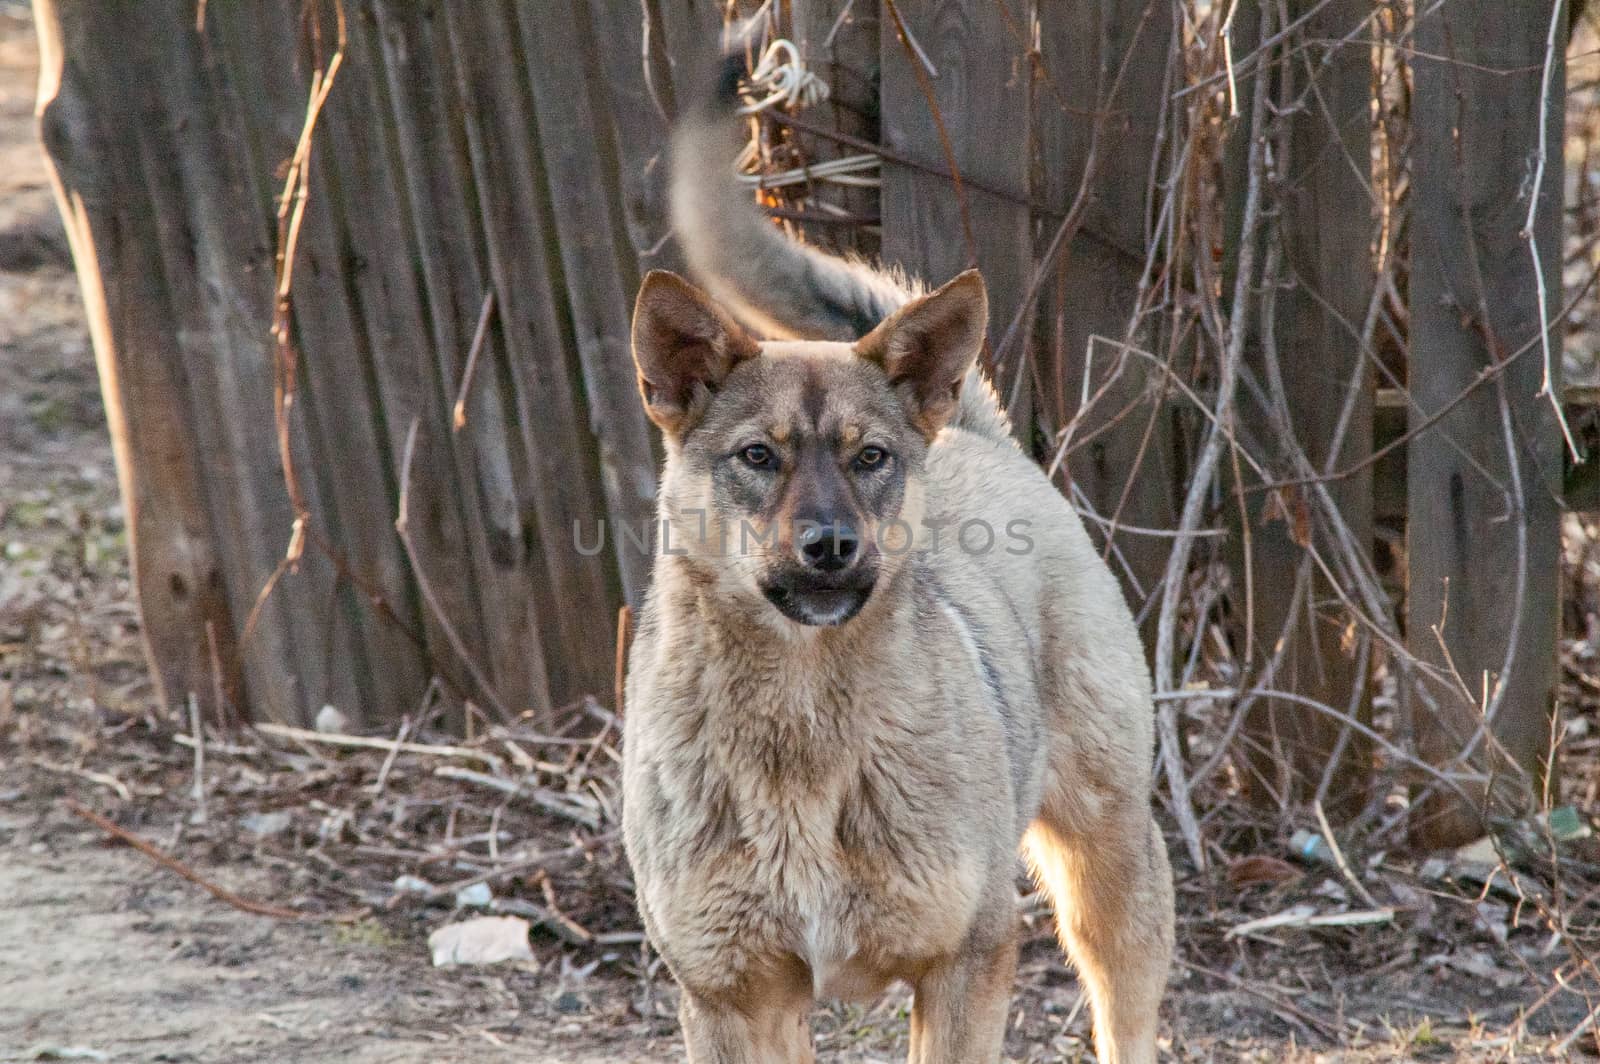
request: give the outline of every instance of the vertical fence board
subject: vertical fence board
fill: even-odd
[[[508,424],[508,402],[498,368],[506,359],[492,312],[470,388],[461,396],[469,354],[490,287],[468,195],[470,170],[451,104],[454,86],[446,49],[435,21],[409,0],[385,0],[374,8],[383,50],[389,109],[407,188],[412,237],[420,263],[435,358],[443,382],[462,398],[465,424],[453,434],[453,446],[473,526],[474,584],[484,616],[487,664],[500,695],[512,707],[547,709],[551,702],[540,622],[525,588],[543,562],[529,555],[511,453],[521,441],[515,424]]]
[[[1409,449],[1409,642],[1414,654],[1448,674],[1424,687],[1437,706],[1415,699],[1412,709],[1421,749],[1435,763],[1448,764],[1461,752],[1482,719],[1484,690],[1498,704],[1492,726],[1501,746],[1524,768],[1532,771],[1548,739],[1559,605],[1561,445],[1548,400],[1537,396],[1541,378],[1540,325],[1536,272],[1521,232],[1527,216],[1531,158],[1539,142],[1539,122],[1547,123],[1549,151],[1535,229],[1551,313],[1560,307],[1565,34],[1559,36],[1550,99],[1539,98],[1552,0],[1531,0],[1512,8],[1492,0],[1460,0],[1419,12],[1414,59],[1411,390],[1421,417],[1439,410],[1469,386],[1484,367],[1534,345],[1491,384],[1477,389],[1435,428],[1412,439]],[[1452,795],[1435,795],[1418,809],[1412,823],[1419,842],[1452,845],[1481,833],[1479,812]],[[1486,756],[1490,743],[1478,742],[1475,763],[1509,772]]]
[[[895,0],[907,28],[938,74],[926,72],[933,100],[925,96],[907,49],[887,12],[882,30],[882,140],[897,154],[943,170],[948,164],[934,115],[941,114],[957,168],[965,178],[1010,195],[1004,198],[968,185],[964,190],[971,233],[969,245],[956,186],[944,177],[885,160],[881,196],[884,259],[934,283],[942,283],[972,264],[981,267],[990,292],[990,338],[996,342],[1014,318],[1031,273],[1032,249],[1028,189],[1028,74],[1020,45],[1013,38],[994,0]],[[1013,380],[1014,369],[996,382],[1007,392]]]
[[[204,588],[212,565],[210,523],[201,488],[201,457],[181,423],[156,412],[183,406],[184,385],[170,352],[163,292],[145,257],[146,231],[154,224],[143,211],[129,210],[137,189],[132,146],[116,134],[120,121],[140,117],[129,92],[120,113],[105,106],[105,80],[116,75],[85,26],[80,5],[41,2],[34,7],[41,48],[41,133],[74,254],[97,359],[128,527],[133,574],[146,623],[145,635],[153,670],[164,699],[170,704],[202,686],[207,673],[204,631],[208,621],[233,632],[226,599],[177,594],[178,587]]]
[[[641,7],[652,16],[652,32],[660,37],[673,106],[682,107],[698,93],[709,87],[715,60],[722,45],[724,14],[728,0],[641,0]]]
[[[1074,438],[1089,441],[1070,450],[1066,466],[1070,480],[1096,514],[1119,524],[1151,529],[1172,528],[1181,477],[1176,470],[1164,377],[1140,358],[1119,358],[1117,345],[1125,338],[1148,350],[1153,328],[1127,332],[1135,320],[1157,169],[1163,95],[1155,88],[1167,84],[1172,27],[1170,10],[1157,0],[1040,0],[1040,53],[1033,105],[1037,161],[1035,201],[1046,210],[1035,221],[1035,246],[1042,253],[1078,196],[1093,152],[1095,160],[1082,227],[1043,286],[1034,355],[1034,413],[1038,438],[1050,442],[1075,417]],[[1112,535],[1113,565],[1138,612],[1159,583],[1171,544],[1166,538],[1122,532]],[[1090,521],[1089,530],[1103,543],[1108,528]],[[1147,630],[1153,630],[1153,611],[1145,611]],[[1092,407],[1079,409],[1084,395],[1092,397]]]
[[[793,37],[809,69],[830,85],[829,101],[807,114],[807,119],[869,142],[877,142],[880,134],[878,88],[883,20],[876,4],[840,0],[791,0]],[[813,225],[806,230],[805,237],[820,246],[875,257],[881,245],[875,232],[863,226]],[[819,182],[812,195],[857,219],[876,217],[880,205],[875,189]],[[818,136],[802,135],[797,138],[808,162],[817,163],[857,154],[861,150]]]
[[[407,567],[393,529],[392,459],[380,420],[372,381],[358,357],[357,320],[341,277],[347,263],[333,226],[324,178],[328,143],[320,140],[314,148],[311,196],[301,234],[293,328],[298,364],[298,388],[290,418],[295,472],[305,488],[313,526],[333,541],[366,591],[340,586],[344,603],[330,612],[327,597],[318,597],[319,608],[298,612],[291,622],[313,639],[303,668],[328,655],[328,647],[346,639],[365,650],[328,671],[337,681],[306,692],[298,710],[308,720],[324,701],[338,706],[353,722],[382,721],[409,709],[426,681],[426,672],[409,637],[367,606],[368,592],[382,595],[414,633],[422,630]],[[296,12],[277,5],[240,5],[214,10],[206,31],[239,84],[238,97],[254,103],[243,120],[254,126],[252,168],[260,175],[258,217],[272,219],[281,191],[281,169],[295,149],[310,89],[310,65]],[[269,411],[255,429],[262,448],[270,448],[276,430]],[[272,599],[295,592],[301,573],[290,573],[271,590]],[[262,498],[287,496],[280,469],[278,483],[262,486]],[[270,302],[255,323],[259,336],[267,338],[271,320]],[[272,288],[270,259],[256,270],[257,283]],[[244,591],[253,595],[264,585],[265,576]],[[354,630],[330,640],[329,628]],[[286,526],[278,550],[287,548]]]
[[[637,397],[631,350],[630,327],[636,258],[626,237],[615,161],[598,149],[609,141],[609,123],[594,94],[584,64],[589,27],[584,8],[575,19],[543,19],[522,25],[522,52],[537,111],[538,145],[543,154],[553,226],[549,238],[559,252],[588,411],[588,428],[597,440],[600,475],[605,504],[584,523],[591,528],[603,519],[610,527],[609,542],[626,597],[636,602],[644,591],[651,559],[629,544],[619,527],[644,528],[652,518],[655,480],[648,425]]]
[[[1241,391],[1238,417],[1278,476],[1291,480],[1306,471],[1283,461],[1282,441],[1293,440],[1319,472],[1335,456],[1337,467],[1356,466],[1372,451],[1373,381],[1359,337],[1374,282],[1369,263],[1373,224],[1370,166],[1371,56],[1358,29],[1371,12],[1364,0],[1289,4],[1289,18],[1307,18],[1287,59],[1267,81],[1253,79],[1250,91],[1271,91],[1283,113],[1275,140],[1276,240],[1282,255],[1270,333],[1264,327],[1247,350],[1247,364],[1263,389]],[[1247,582],[1241,534],[1231,540],[1236,621],[1253,620],[1256,661],[1247,663],[1267,685],[1367,719],[1371,706],[1353,640],[1346,640],[1351,618],[1307,554],[1305,536],[1329,558],[1338,556],[1323,528],[1304,528],[1297,514],[1313,509],[1293,490],[1272,499],[1247,494],[1251,573]],[[1311,801],[1326,775],[1332,782],[1325,801],[1342,813],[1362,807],[1371,745],[1334,718],[1298,702],[1260,698],[1246,718],[1252,796],[1262,803]],[[1372,539],[1372,471],[1365,469],[1327,486],[1355,541],[1366,548]],[[1352,378],[1359,393],[1337,457],[1330,452]],[[1257,26],[1260,7],[1246,0],[1234,14],[1237,25]],[[1272,400],[1274,373],[1281,382],[1282,399]],[[1246,587],[1254,591],[1249,610],[1242,607]],[[1235,529],[1244,517],[1233,508]],[[1262,347],[1270,334],[1274,351]]]
[[[511,386],[515,421],[522,430],[519,481],[528,486],[524,513],[530,550],[543,562],[543,580],[535,576],[526,590],[535,597],[538,615],[550,619],[545,644],[552,691],[557,698],[610,689],[615,624],[610,607],[618,590],[614,563],[604,556],[582,557],[572,547],[575,526],[590,529],[606,509],[599,491],[598,462],[574,362],[572,323],[557,301],[563,296],[542,160],[536,157],[532,136],[535,126],[524,70],[511,48],[516,32],[503,13],[477,4],[440,9],[446,24],[477,199],[506,347],[505,378]]]
[[[671,243],[667,203],[667,162],[668,116],[665,109],[673,99],[670,77],[664,64],[665,49],[658,26],[646,42],[645,4],[620,4],[607,0],[590,0],[591,38],[588,42],[589,77],[603,86],[609,120],[607,132],[615,139],[610,149],[617,161],[626,226],[639,262],[635,277],[652,268],[682,270]],[[624,288],[631,295],[634,287],[631,283]],[[667,84],[652,84],[663,79]]]

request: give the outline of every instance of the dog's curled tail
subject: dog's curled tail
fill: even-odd
[[[825,253],[787,238],[760,212],[748,191],[740,187],[735,167],[745,139],[737,113],[739,80],[745,68],[741,55],[725,56],[712,93],[680,119],[673,136],[671,162],[671,219],[695,279],[747,324],[770,338],[821,339],[850,342],[863,337],[898,308],[925,292],[921,285],[897,273]],[[1011,440],[1009,424],[987,379],[975,366],[965,378],[955,425],[997,440]]]

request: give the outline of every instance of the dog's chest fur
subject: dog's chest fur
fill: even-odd
[[[669,632],[638,670],[651,699],[630,721],[627,790],[631,824],[648,826],[629,834],[641,899],[652,934],[680,977],[704,993],[772,979],[807,983],[820,997],[863,997],[918,963],[916,955],[956,948],[978,906],[989,856],[973,837],[986,829],[962,814],[974,788],[999,788],[991,806],[1010,806],[1003,765],[988,765],[972,751],[1004,749],[992,739],[1004,728],[996,714],[966,713],[958,723],[946,707],[973,704],[975,678],[942,662],[880,661],[874,647],[839,643],[834,631],[778,654],[765,642],[713,627],[695,633],[693,648]],[[1010,825],[995,826],[1000,847],[1014,846]]]

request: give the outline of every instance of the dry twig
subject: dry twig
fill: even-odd
[[[62,807],[143,853],[159,864],[205,890],[218,899],[242,911],[277,919],[306,922],[351,922],[367,915],[366,909],[351,912],[328,914],[307,913],[258,902],[241,896],[211,881],[147,840],[71,799],[64,799]]]

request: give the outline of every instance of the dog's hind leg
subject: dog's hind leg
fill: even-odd
[[[1000,1060],[1007,1014],[1015,975],[1017,948],[1015,923],[1011,921],[999,943],[971,951],[935,965],[915,981],[909,1056],[909,1064],[995,1064]]]
[[[809,1028],[810,998],[784,993],[778,988],[759,987],[741,996],[741,1000],[707,1000],[684,989],[679,1010],[680,1022],[687,1047],[689,1064],[815,1064]]]
[[[1168,974],[1173,948],[1173,889],[1165,845],[1144,802],[1125,801],[1106,809],[1096,825],[1081,824],[1083,806],[1076,806],[1077,817],[1070,816],[1071,807],[1047,794],[1040,815],[1025,835],[1024,848],[1055,909],[1061,941],[1076,966],[1091,1005],[1097,1055],[1101,1064],[1155,1064],[1159,1005]]]

